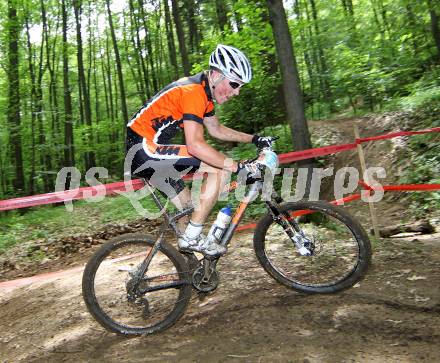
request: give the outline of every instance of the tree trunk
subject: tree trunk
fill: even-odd
[[[304,106],[297,65],[294,53],[293,45],[282,0],[267,0],[272,28],[281,71],[287,115],[287,119],[290,126],[292,139],[295,150],[302,150],[311,148],[311,141],[305,114]],[[312,172],[314,163],[313,159],[307,159],[297,163],[297,165],[307,169],[307,179],[302,181],[305,186],[305,199],[310,195]]]
[[[191,67],[189,61],[188,55],[186,47],[183,26],[180,17],[180,11],[178,3],[178,0],[171,0],[172,4],[172,11],[178,39],[180,53],[185,76],[189,76]]]
[[[148,96],[145,88],[148,84],[148,80],[146,77],[146,72],[145,65],[143,57],[139,32],[139,28],[138,15],[135,11],[133,3],[133,0],[129,0],[130,21],[132,25],[130,33],[130,39],[132,44],[135,51],[134,57],[136,62],[137,67],[136,69],[137,73],[137,77],[135,77],[141,95],[142,103],[148,98]]]
[[[154,64],[154,58],[152,46],[151,34],[147,20],[148,20],[144,10],[144,0],[138,0],[140,15],[144,27],[145,35],[145,46],[147,50],[147,55],[149,62],[151,70],[150,77],[152,80],[153,92],[156,93],[159,89],[157,79],[156,70]]]
[[[111,68],[112,63],[110,59],[110,49],[108,36],[106,36],[106,56],[107,60],[106,67],[106,76],[108,84],[109,98],[110,104],[111,120],[111,124],[114,125],[116,115],[114,102],[113,93],[112,77]],[[112,134],[116,131],[112,128]]]
[[[29,22],[29,15],[26,10],[25,20],[26,36],[27,41],[28,61],[29,72],[31,84],[30,104],[31,108],[31,171],[29,177],[28,191],[31,195],[35,194],[35,187],[34,180],[35,182],[36,159],[35,127],[36,121],[36,112],[35,108],[36,96],[36,84],[34,66],[34,54],[32,46],[30,39]],[[41,43],[44,44],[44,38]]]
[[[413,223],[401,224],[399,225],[387,226],[380,229],[379,233],[381,238],[388,238],[395,235],[402,233],[410,233],[429,234],[434,233],[435,229],[428,220],[423,220],[421,221],[417,221]]]
[[[188,23],[189,37],[190,53],[198,52],[200,49],[201,37],[199,29],[197,22],[196,11],[196,4],[195,0],[184,0],[187,22]]]
[[[226,4],[224,0],[215,0],[215,4],[217,17],[218,26],[221,32],[225,30],[225,27],[230,27],[230,25],[227,16],[227,11]]]
[[[440,36],[439,19],[438,15],[435,10],[434,7],[432,0],[427,0],[430,15],[431,25],[432,34],[434,39],[437,50],[437,59],[439,63],[440,61]]]
[[[7,184],[6,182],[7,178],[5,169],[4,160],[2,154],[2,150],[0,150],[0,184],[1,192],[0,194],[3,200],[3,196],[6,194],[7,190]],[[0,139],[0,141],[3,145],[3,140]]]
[[[298,71],[292,41],[282,0],[267,0],[272,28],[282,76],[285,102],[287,110],[287,118],[290,125],[292,138],[295,150],[302,150],[311,148],[311,142],[307,122],[305,116],[302,93],[300,88]]]
[[[16,0],[8,0],[8,15],[6,31],[7,42],[8,46],[7,63],[8,94],[7,107],[7,118],[9,126],[9,140],[11,148],[11,165],[15,165],[15,177],[13,181],[13,185],[16,194],[23,194],[25,187],[22,148],[21,131],[20,98],[19,51],[18,46],[20,34],[20,23],[17,15]]]
[[[50,144],[46,135],[46,131],[44,126],[43,100],[43,93],[42,82],[44,73],[46,68],[43,64],[43,45],[45,41],[45,33],[42,31],[42,35],[38,65],[38,70],[36,82],[35,106],[36,116],[38,127],[38,142],[40,146],[40,162],[43,166],[45,174],[43,177],[44,192],[52,191],[54,186],[52,170],[52,157]],[[46,18],[46,10],[43,2],[41,2],[41,8],[42,18]]]
[[[311,57],[307,48],[304,51],[304,61],[306,65],[306,68],[309,80],[310,94],[308,98],[311,105],[311,114],[312,120],[314,117],[314,109],[313,105],[316,97],[315,98],[316,80],[314,73]],[[302,18],[300,7],[300,1],[296,1],[294,9],[296,15],[298,19]],[[306,36],[303,29],[300,29],[299,34],[300,32],[300,39],[303,44],[308,44]],[[307,97],[306,100],[307,103]]]
[[[82,0],[73,0],[73,4],[75,16],[76,29],[77,47],[78,78],[82,96],[79,103],[83,104],[85,123],[88,127],[84,130],[86,134],[85,139],[87,149],[93,147],[94,144],[92,128],[92,119],[90,98],[90,94],[87,85],[85,72],[84,68],[82,39],[81,30]],[[94,151],[86,151],[84,155],[85,161],[85,168],[88,170],[96,165],[95,156]]]
[[[178,69],[176,52],[175,45],[174,35],[171,18],[169,8],[168,0],[164,0],[165,20],[165,24],[166,28],[167,38],[168,51],[170,60],[173,70],[173,79],[177,79],[179,75]]]
[[[56,44],[58,37],[53,37],[53,45],[51,48],[50,39],[50,28],[47,20],[46,9],[44,5],[44,0],[40,0],[40,6],[42,10],[42,30],[45,41],[46,57],[46,61],[45,65],[49,72],[49,107],[48,107],[51,119],[51,143],[57,150],[63,145],[62,134],[60,128],[60,123],[58,99],[58,95],[57,74],[56,70],[58,63],[55,59],[57,52]],[[62,153],[56,153],[52,158],[52,164],[59,168],[63,163],[63,157]],[[60,22],[59,12],[58,11],[55,19],[56,23],[55,34],[58,34]]]
[[[106,4],[109,24],[112,40],[115,56],[115,58],[119,83],[120,92],[121,108],[124,124],[123,128],[124,132],[128,121],[128,114],[127,110],[125,89],[123,77],[122,65],[120,59],[119,51],[112,19],[110,8],[109,0],[106,0]]]
[[[321,38],[320,40],[321,35],[319,27],[316,7],[315,0],[310,0],[310,4],[312,9],[312,14],[313,22],[315,30],[316,41],[317,49],[318,47],[319,62],[321,66],[321,78],[322,92],[326,100],[330,104],[330,109],[333,113],[335,111],[334,106],[333,100],[332,93],[329,80],[329,72],[327,64],[326,59],[325,53],[321,43]]]
[[[127,24],[127,22],[125,11],[123,13],[123,32],[122,30],[123,38],[123,45],[124,53],[126,56],[125,61],[131,73],[133,81],[134,81],[139,99],[141,104],[145,101],[145,97],[143,89],[143,82],[140,76],[140,67],[139,60],[136,49],[137,49],[136,45],[132,36],[132,34],[127,35],[127,29],[133,28]],[[136,66],[133,65],[131,59],[134,59],[136,63]],[[130,37],[131,47],[129,44],[128,35]],[[134,49],[134,55],[132,58],[132,49]]]
[[[68,50],[67,33],[67,16],[65,0],[61,0],[62,10],[63,57],[63,83],[64,105],[64,142],[65,146],[64,153],[64,166],[75,166],[74,147],[73,122],[72,113],[72,107],[71,92],[69,80]],[[69,182],[65,185],[68,187]]]
[[[156,31],[155,36],[155,43],[154,43],[156,51],[156,70],[158,73],[158,78],[159,86],[162,87],[165,85],[164,76],[165,72],[163,68],[164,62],[165,64],[164,57],[164,51],[162,29],[161,25],[162,13],[161,7],[159,7],[158,11],[155,17],[156,21],[155,27]]]

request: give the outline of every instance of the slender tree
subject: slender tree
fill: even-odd
[[[134,7],[133,0],[129,0],[129,13],[131,25],[130,30],[130,36],[132,45],[134,52],[134,57],[137,66],[136,69],[137,76],[135,77],[141,98],[145,101],[148,97],[148,93],[146,90],[146,86],[148,89],[148,83],[147,72],[144,59],[142,52],[139,30],[138,12],[136,12]]]
[[[180,10],[178,0],[171,0],[172,4],[172,11],[178,39],[180,55],[181,55],[182,63],[185,76],[189,76],[191,67],[189,61],[185,40],[185,36],[180,14]]]
[[[111,124],[114,125],[116,116],[115,105],[113,94],[112,75],[112,69],[111,65],[113,64],[110,53],[110,49],[108,33],[106,31],[106,41],[105,45],[106,55],[106,63],[104,68],[106,69],[106,76],[108,88],[108,93],[109,99]],[[113,136],[116,131],[113,127],[112,129],[111,138],[111,142],[115,142]]]
[[[300,28],[299,32],[301,43],[304,47],[303,55],[305,63],[309,81],[309,86],[310,90],[308,95],[312,105],[311,110],[311,115],[314,119],[314,113],[313,100],[315,99],[316,85],[316,79],[314,70],[312,62],[312,56],[310,53],[309,47],[310,41],[308,43],[304,28]],[[300,2],[299,0],[295,2],[294,11],[299,21],[302,17],[303,16],[300,9]]]
[[[436,11],[435,12],[434,4],[432,0],[427,0],[429,11],[431,23],[431,27],[432,35],[433,36],[437,51],[437,61],[440,62],[440,34],[439,21],[439,17]]]
[[[20,99],[20,81],[19,66],[20,62],[19,55],[19,41],[21,24],[17,15],[17,4],[16,0],[8,0],[7,37],[8,50],[7,59],[8,96],[7,113],[7,117],[9,128],[9,139],[11,150],[11,165],[15,165],[15,177],[13,181],[13,186],[16,193],[20,194],[25,191],[25,186],[23,160],[21,132]]]
[[[110,7],[110,1],[106,0],[106,5],[107,9],[108,19],[113,46],[114,53],[115,55],[115,59],[119,84],[121,109],[124,123],[124,129],[125,131],[125,126],[128,122],[128,114],[126,100],[126,96],[124,82],[123,74],[122,65],[121,61],[114,27]]]
[[[32,45],[30,40],[29,19],[29,14],[26,10],[25,19],[26,36],[27,42],[28,60],[29,72],[31,84],[30,102],[31,104],[31,171],[29,177],[28,190],[30,194],[34,194],[35,190],[35,186],[34,183],[35,179],[36,161],[36,145],[35,138],[36,130],[35,126],[36,122],[36,108],[35,104],[36,100],[36,84],[34,68],[34,53]]]
[[[144,40],[145,44],[145,48],[147,51],[147,55],[150,67],[149,79],[151,78],[153,90],[154,93],[158,91],[159,85],[158,87],[157,76],[156,71],[154,63],[154,54],[152,44],[151,33],[148,21],[149,20],[144,10],[144,0],[138,0],[138,5],[140,13],[140,17],[142,21],[143,29],[145,32],[145,36]]]
[[[177,60],[175,44],[174,35],[170,13],[169,8],[168,0],[164,0],[165,22],[167,36],[167,40],[168,52],[170,61],[173,71],[173,76],[176,80],[179,74]]]
[[[51,122],[51,143],[57,150],[63,145],[62,134],[60,128],[59,106],[58,99],[58,86],[57,79],[58,55],[59,53],[57,47],[58,37],[56,36],[51,38],[51,23],[47,17],[47,11],[45,5],[44,0],[40,0],[40,5],[42,17],[42,28],[44,43],[46,60],[45,61],[45,69],[47,69],[49,73],[49,103],[45,108],[49,111]],[[60,8],[56,6],[55,23],[55,29],[54,33],[58,34],[60,22]],[[56,166],[59,167],[63,164],[63,155],[56,153],[51,155]]]
[[[218,26],[220,30],[221,31],[225,30],[225,27],[230,27],[229,20],[228,22],[226,3],[224,0],[215,0],[215,4],[217,19]]]
[[[78,81],[81,92],[80,93],[80,102],[83,106],[85,122],[87,126],[84,138],[89,148],[94,146],[93,138],[93,133],[91,128],[92,124],[92,118],[90,98],[89,87],[88,89],[84,66],[83,51],[83,46],[81,30],[82,0],[73,0],[73,4],[75,17],[77,45],[77,55],[78,77]],[[86,171],[87,170],[96,165],[95,157],[95,152],[87,150],[84,155]]]
[[[267,0],[270,18],[281,71],[286,109],[288,122],[291,128],[292,139],[294,144],[295,150],[302,150],[311,148],[311,142],[306,119],[305,114],[301,88],[300,87],[298,70],[293,48],[292,41],[282,0]]]
[[[417,21],[414,12],[413,8],[413,4],[411,2],[407,2],[405,5],[406,12],[408,20],[409,27],[411,31],[411,35],[412,43],[415,55],[419,53],[419,45],[416,37],[417,27]]]
[[[184,0],[185,9],[187,22],[188,26],[190,53],[194,53],[200,51],[200,44],[202,40],[201,32],[200,32],[196,15],[198,11],[197,5],[197,1],[193,0]]]
[[[68,21],[66,7],[66,0],[61,0],[62,14],[62,29],[63,45],[62,49],[63,57],[63,83],[64,105],[64,145],[65,143],[64,152],[64,166],[75,166],[74,143],[73,124],[72,107],[71,88],[70,90],[69,71],[68,49],[67,32],[68,31],[67,24]]]
[[[320,69],[321,76],[320,81],[321,85],[321,89],[326,101],[330,104],[331,111],[334,111],[334,107],[332,93],[329,80],[329,75],[330,73],[327,64],[326,56],[322,45],[321,38],[321,32],[319,27],[317,11],[316,7],[315,0],[309,0],[311,5],[313,22],[316,38],[316,45],[318,50]]]

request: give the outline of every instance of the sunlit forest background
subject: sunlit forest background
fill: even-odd
[[[164,86],[175,79],[207,69],[208,57],[218,43],[236,46],[249,55],[254,71],[254,80],[241,90],[240,96],[217,110],[222,122],[247,133],[261,132],[264,127],[286,124],[285,106],[282,94],[282,84],[268,3],[262,0],[247,1],[243,0],[7,0],[0,3],[0,199],[53,191],[57,173],[63,166],[75,166],[83,173],[92,166],[102,166],[109,170],[111,180],[121,180],[124,154],[125,125],[132,114],[149,98]],[[293,0],[284,2],[296,60],[307,119],[322,119],[398,109],[407,96],[440,100],[440,2],[433,0]]]

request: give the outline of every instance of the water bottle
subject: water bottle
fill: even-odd
[[[270,150],[263,150],[260,154],[257,160],[257,163],[261,164],[267,167],[273,175],[275,175],[277,167],[278,167],[279,163],[278,157],[276,153]]]
[[[232,218],[232,211],[231,206],[228,205],[220,210],[215,221],[212,226],[207,236],[208,241],[213,241],[217,243],[221,240],[222,237]]]

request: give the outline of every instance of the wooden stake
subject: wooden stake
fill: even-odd
[[[363,149],[361,144],[358,144],[357,147],[358,154],[360,162],[362,174],[363,175],[365,179],[364,180],[366,184],[370,185],[368,176],[365,172],[367,168],[366,167],[366,163]],[[372,201],[369,201],[369,206],[372,223],[374,233],[375,237],[379,239],[380,237],[378,225],[376,212],[374,204]],[[355,138],[358,139],[360,138],[359,129],[357,125],[354,125],[354,130]]]

